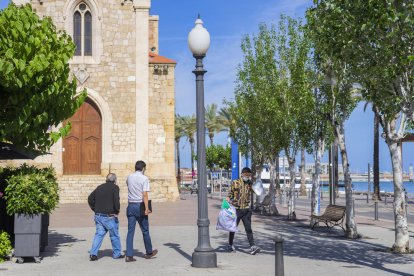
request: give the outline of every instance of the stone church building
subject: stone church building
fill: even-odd
[[[70,120],[72,124],[71,133],[53,146],[49,155],[41,156],[30,162],[42,166],[51,164],[56,169],[60,190],[60,202],[65,203],[85,202],[90,192],[98,185],[103,183],[108,172],[116,173],[121,191],[121,200],[125,202],[127,197],[126,176],[133,171],[136,160],[144,160],[147,164],[147,171],[151,184],[150,198],[156,201],[176,200],[179,196],[175,177],[174,160],[174,79],[175,61],[158,55],[158,30],[159,16],[150,15],[151,0],[13,0],[17,4],[30,3],[37,14],[42,17],[51,17],[58,30],[65,30],[72,38],[77,47],[75,54],[70,63],[71,71],[78,84],[78,91],[87,90],[88,98]]]

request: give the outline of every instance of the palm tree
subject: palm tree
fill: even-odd
[[[180,173],[180,158],[179,143],[181,138],[184,137],[183,127],[182,122],[182,118],[180,115],[176,114],[175,115],[175,138],[176,148],[177,168],[177,180],[179,184],[181,176]]]
[[[187,138],[190,143],[191,149],[191,162],[192,174],[194,177],[194,159],[195,155],[194,146],[195,142],[196,124],[196,118],[194,114],[190,116],[184,116],[180,117],[183,133]]]
[[[208,135],[210,139],[210,145],[214,145],[213,144],[214,135],[219,132],[224,130],[219,116],[217,116],[217,104],[213,103],[213,104],[207,106],[205,110],[205,125],[208,132]]]
[[[236,125],[236,121],[231,113],[229,108],[221,108],[219,112],[218,111],[219,116],[219,120],[222,125],[223,129],[227,130],[229,134],[227,135],[231,138],[233,138],[235,137]]]
[[[374,139],[373,160],[373,185],[374,190],[372,199],[375,200],[381,200],[380,195],[379,171],[379,118],[377,110],[375,106],[373,104],[372,109],[374,113]],[[364,111],[365,111],[369,103],[367,101],[364,107]]]
[[[374,187],[373,200],[381,200],[380,193],[379,172],[379,118],[378,113],[377,113],[375,108],[373,108],[374,112],[374,141],[373,166],[373,181]]]

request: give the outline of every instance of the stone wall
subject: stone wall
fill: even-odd
[[[155,179],[159,179],[159,194],[170,194],[171,199],[178,199],[178,189],[175,177],[174,126],[175,111],[174,88],[174,78],[175,64],[169,64],[150,64],[150,86],[149,97],[150,101],[149,126],[149,150],[151,153],[149,160],[149,174]],[[155,66],[162,69],[155,70]]]
[[[151,17],[150,15],[149,28],[149,47],[150,51],[158,55],[159,51],[158,35],[159,29],[159,17],[157,16],[152,15]],[[152,48],[154,47],[155,49]]]

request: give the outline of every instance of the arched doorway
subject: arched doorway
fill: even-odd
[[[63,173],[67,175],[81,174],[88,175],[101,174],[102,146],[102,117],[98,109],[94,103],[89,100],[86,100],[76,113],[69,119],[72,125],[70,133],[63,141]]]

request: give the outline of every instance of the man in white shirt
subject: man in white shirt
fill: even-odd
[[[126,258],[126,262],[132,262],[137,260],[133,256],[133,242],[135,231],[136,222],[139,223],[143,236],[144,243],[146,251],[145,258],[149,259],[156,255],[158,251],[157,249],[152,250],[152,245],[149,230],[148,214],[151,212],[148,207],[148,193],[150,190],[149,178],[144,175],[146,167],[146,163],[143,161],[137,161],[135,165],[135,173],[129,175],[126,182],[128,187],[128,205],[126,213],[128,220],[128,230],[126,243],[127,245]],[[145,215],[141,215],[141,208],[145,208]]]

